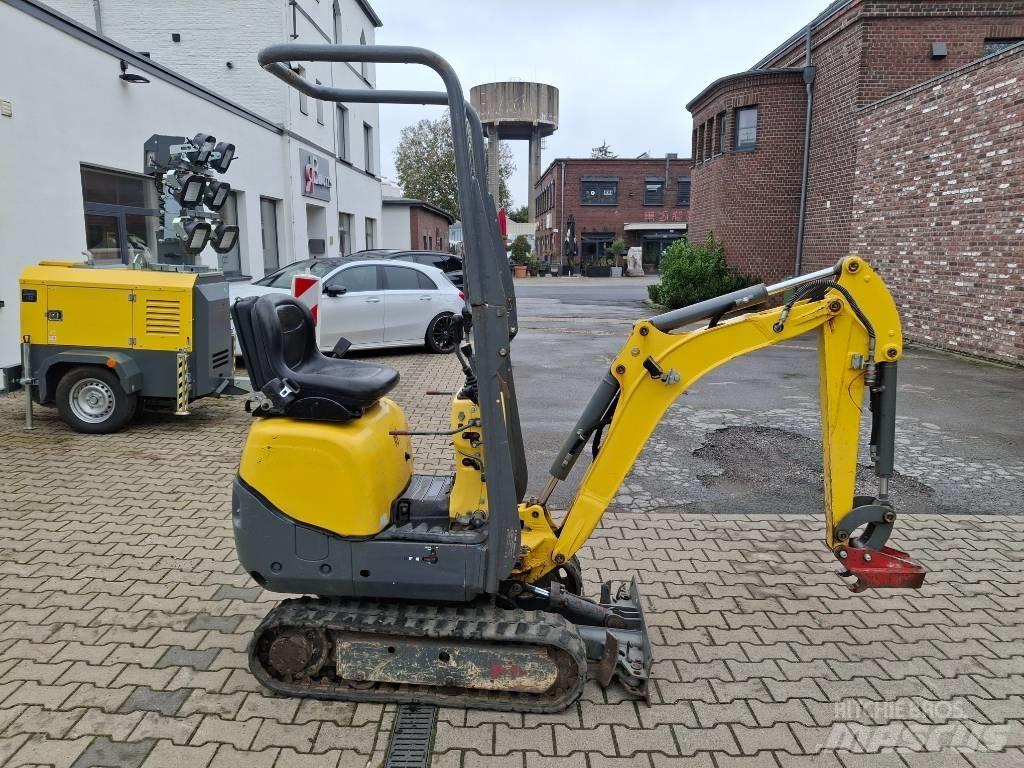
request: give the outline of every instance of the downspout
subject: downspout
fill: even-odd
[[[813,24],[808,24],[806,31],[806,39],[805,62],[803,72],[806,96],[805,133],[803,151],[803,162],[796,250],[794,275],[800,275],[802,266],[809,168],[809,156],[813,110],[813,87],[816,76],[816,68],[812,63],[812,40]]]
[[[565,185],[565,162],[561,160],[560,165],[561,182],[560,201],[560,233],[561,245],[558,277],[562,275],[564,266],[565,250],[566,237],[565,228],[564,193]]]
[[[100,0],[93,0],[93,5],[95,24],[95,29],[98,34],[103,34],[102,22],[102,18]]]

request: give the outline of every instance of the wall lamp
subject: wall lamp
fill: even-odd
[[[120,67],[121,73],[118,78],[126,82],[136,84],[143,84],[151,82],[148,78],[138,74],[128,72],[128,63],[124,60],[120,60]]]

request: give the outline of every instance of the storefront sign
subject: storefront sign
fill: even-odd
[[[331,193],[332,181],[330,177],[330,160],[306,150],[300,150],[299,154],[300,166],[300,180],[303,196],[309,197],[325,201],[331,201]]]
[[[683,210],[673,210],[671,211],[658,211],[660,212],[648,211],[644,213],[644,222],[681,222],[687,220]]]

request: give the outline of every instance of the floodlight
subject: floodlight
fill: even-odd
[[[220,173],[226,173],[233,159],[235,151],[235,145],[225,142],[221,142],[216,145],[211,162],[211,166]]]
[[[208,161],[212,152],[216,149],[216,138],[208,134],[198,133],[192,140],[193,145],[197,147],[196,155],[192,159],[194,163],[202,164]]]
[[[188,173],[179,180],[180,186],[176,194],[176,198],[179,204],[183,207],[191,208],[201,204],[207,180],[203,175]]]
[[[225,224],[221,223],[214,229],[212,237],[212,245],[215,251],[220,254],[226,253],[233,249],[237,243],[239,234],[239,228],[235,225]]]
[[[174,221],[175,234],[183,243],[186,254],[196,254],[203,250],[210,240],[212,231],[209,222],[195,219],[178,217]]]
[[[205,203],[211,210],[218,211],[223,207],[227,200],[231,189],[230,184],[221,181],[213,180],[208,183],[205,192]]]

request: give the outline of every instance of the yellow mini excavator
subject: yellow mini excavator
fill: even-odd
[[[575,556],[591,535],[648,438],[674,400],[702,376],[732,358],[812,332],[818,334],[825,488],[825,542],[858,588],[918,588],[925,572],[904,553],[885,546],[897,517],[887,489],[893,466],[897,363],[903,351],[898,312],[882,280],[865,261],[853,255],[826,269],[770,286],[760,284],[637,322],[565,442],[539,495],[527,497],[527,475],[510,350],[518,327],[515,298],[490,196],[486,193],[482,128],[449,64],[433,53],[416,47],[286,45],[262,50],[261,66],[312,98],[326,101],[445,104],[451,113],[460,206],[464,223],[466,308],[458,325],[465,382],[452,401],[450,430],[456,469],[449,475],[414,474],[411,432],[401,408],[386,396],[398,381],[398,372],[380,363],[344,359],[344,341],[327,357],[317,349],[310,311],[292,297],[276,295],[240,300],[231,309],[255,393],[249,404],[254,416],[235,483],[232,515],[238,558],[253,579],[268,590],[299,595],[275,606],[256,629],[249,651],[250,668],[264,686],[284,695],[380,702],[414,702],[535,712],[558,711],[577,700],[589,675],[605,686],[616,680],[635,696],[646,696],[652,657],[637,582],[602,585],[598,600],[583,597],[583,578]],[[431,67],[442,77],[445,92],[335,89],[307,82],[289,64],[304,61],[414,63]],[[871,407],[871,452],[878,481],[877,495],[854,495],[864,389]],[[589,442],[595,455],[565,516],[557,520],[547,504],[557,483],[565,479]],[[754,312],[778,295],[783,305]]]

